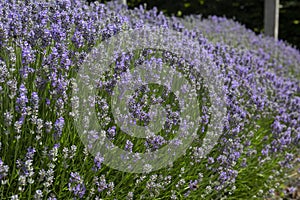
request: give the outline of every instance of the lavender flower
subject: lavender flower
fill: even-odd
[[[97,170],[101,169],[101,164],[103,163],[104,159],[100,154],[99,152],[98,152],[94,159],[94,163],[96,167],[96,171]]]
[[[68,188],[75,198],[116,198],[139,199],[156,198],[179,199],[185,195],[191,198],[218,199],[221,192],[225,198],[236,198],[236,193],[241,198],[268,196],[267,191],[271,194],[275,193],[276,185],[287,170],[295,166],[299,154],[300,126],[300,91],[299,80],[300,52],[282,41],[275,42],[270,38],[255,34],[235,21],[221,17],[212,16],[204,19],[199,16],[188,16],[184,18],[168,17],[155,8],[148,10],[144,7],[130,9],[115,2],[110,2],[105,5],[95,2],[89,5],[81,0],[67,0],[46,2],[29,0],[25,1],[0,1],[0,121],[0,142],[1,146],[0,173],[0,199],[8,197],[12,199],[27,198],[44,199],[55,199],[66,196],[63,189],[54,194],[53,187]],[[104,88],[107,94],[111,94],[119,76],[129,68],[143,63],[147,66],[169,64],[186,73],[186,78],[197,83],[201,115],[198,138],[194,141],[193,145],[179,160],[163,170],[151,173],[152,166],[145,163],[145,174],[124,174],[110,170],[101,154],[91,157],[79,141],[72,124],[73,119],[80,111],[70,109],[71,88],[75,88],[74,79],[84,60],[94,46],[124,31],[139,28],[144,28],[150,25],[180,32],[197,42],[205,54],[198,57],[205,56],[213,63],[212,67],[221,72],[220,76],[225,79],[224,89],[227,112],[222,138],[203,165],[202,137],[206,134],[214,113],[210,111],[210,101],[207,97],[207,86],[201,83],[201,75],[197,76],[190,72],[192,68],[202,67],[196,63],[185,61],[170,52],[159,53],[154,50],[143,50],[137,54],[124,52],[121,57],[115,57],[113,78],[105,77],[99,86],[100,90]],[[101,98],[96,100],[99,109],[98,118],[100,123],[106,127],[106,135],[117,147],[120,140],[126,151],[133,153],[133,148],[138,151],[156,151],[172,142],[179,146],[183,143],[177,137],[173,138],[177,125],[182,125],[179,110],[174,109],[177,100],[169,100],[170,92],[155,93],[148,87],[140,87],[128,105],[130,112],[127,117],[131,117],[147,126],[153,117],[148,110],[148,103],[163,105],[167,111],[167,119],[161,132],[137,142],[124,133],[114,122],[110,112],[110,104]],[[253,169],[260,172],[262,181],[253,186]],[[78,172],[73,172],[79,166],[90,166],[91,162],[94,167],[83,168],[86,183]],[[183,45],[177,45],[179,41],[174,41],[175,48],[187,48]],[[178,172],[180,178],[173,184],[172,179]],[[187,86],[182,86],[179,90],[188,94]],[[93,140],[99,138],[96,130],[93,135]],[[71,171],[69,180],[63,178]],[[271,170],[273,170],[272,178],[268,178]],[[138,154],[134,154],[134,158],[139,159]],[[184,172],[179,171],[184,167]]]
[[[77,172],[71,172],[69,181],[68,185],[69,191],[73,192],[74,195],[80,197],[78,198],[83,198],[84,195],[86,191],[85,184],[84,186],[83,181],[80,176]]]

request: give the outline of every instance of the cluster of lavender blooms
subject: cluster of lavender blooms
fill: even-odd
[[[117,3],[101,4],[96,2],[89,5],[80,0],[34,1],[5,0],[0,2],[0,182],[0,199],[7,199],[181,199],[185,198],[196,199],[242,199],[270,197],[277,192],[288,171],[299,165],[300,115],[300,91],[299,78],[300,52],[281,41],[275,43],[272,39],[256,35],[239,24],[223,18],[213,17],[204,20],[197,16],[192,16],[181,19],[166,16],[154,9],[148,11],[142,7],[131,10]],[[87,148],[82,144],[73,124],[73,119],[78,113],[71,109],[70,103],[77,99],[70,94],[75,83],[74,78],[86,55],[99,43],[123,31],[139,28],[149,24],[177,31],[189,35],[191,39],[199,42],[199,46],[207,51],[210,59],[215,63],[214,67],[221,71],[225,80],[224,90],[226,90],[227,122],[224,126],[224,133],[220,138],[218,144],[206,158],[202,158],[201,145],[201,135],[195,140],[186,153],[170,166],[160,170],[142,174],[133,174],[116,171],[103,164],[103,157],[99,154],[94,157],[89,154]],[[106,135],[111,141],[128,151],[155,151],[167,142],[165,135],[157,135],[144,141],[125,136],[111,120],[110,105],[100,100],[97,104],[101,121],[107,128]],[[134,117],[147,124],[149,117],[145,111],[136,112],[143,109],[142,101],[161,102],[172,99],[165,129],[171,132],[179,122],[176,109],[176,98],[167,92],[163,98],[156,93],[145,87],[144,91],[137,91],[138,103],[133,99],[132,109]],[[211,115],[208,111],[207,105],[202,105],[202,122],[199,126],[204,134]],[[148,54],[142,59],[160,63],[161,59],[150,59]],[[168,54],[168,60],[176,61],[179,59]],[[117,62],[116,68],[125,63]],[[139,94],[146,93],[147,98]],[[182,45],[177,48],[187,48]]]
[[[201,16],[189,16],[182,20],[181,20],[185,27],[192,29],[202,30],[201,31],[208,39],[216,44],[220,43],[224,45],[227,45],[241,49],[246,49],[255,55],[259,57],[259,59],[268,61],[267,69],[272,71],[276,74],[280,76],[290,77],[294,77],[299,78],[300,71],[299,67],[294,67],[300,65],[299,60],[299,51],[291,46],[287,44],[283,41],[274,42],[273,38],[269,37],[265,37],[262,35],[257,36],[255,33],[236,22],[228,19],[214,16],[212,16],[207,19],[202,19],[201,21]]]

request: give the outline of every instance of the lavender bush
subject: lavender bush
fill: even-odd
[[[103,4],[95,3],[88,5],[80,0],[69,0],[42,2],[31,0],[24,1],[6,0],[0,2],[0,149],[0,199],[260,199],[271,197],[280,190],[288,172],[299,166],[300,112],[300,91],[299,78],[300,52],[281,41],[275,42],[270,38],[256,35],[239,24],[228,19],[213,17],[205,20],[198,16],[192,16],[182,19],[164,16],[155,9],[147,11],[142,7],[131,10],[116,3]],[[203,157],[201,146],[214,113],[210,113],[211,101],[208,94],[209,86],[203,84],[201,74],[193,77],[192,69],[198,64],[186,61],[170,52],[163,52],[151,49],[144,49],[115,56],[111,66],[106,67],[114,73],[103,76],[98,88],[99,93],[95,108],[98,114],[98,120],[105,128],[106,137],[114,144],[129,152],[154,152],[168,144],[173,138],[172,132],[177,130],[181,122],[178,117],[180,99],[166,88],[155,84],[140,88],[133,94],[128,108],[139,125],[144,126],[152,120],[149,103],[160,104],[167,109],[164,130],[153,136],[142,139],[126,135],[114,122],[111,107],[106,100],[110,98],[115,82],[123,72],[141,63],[161,65],[165,63],[176,68],[192,81],[199,83],[197,92],[201,121],[197,124],[198,134],[183,156],[166,167],[155,171],[147,170],[143,173],[130,173],[116,170],[105,164],[105,157],[99,153],[93,156],[89,151],[89,147],[83,144],[74,123],[78,113],[74,107],[79,98],[74,92],[76,85],[76,78],[86,57],[94,47],[123,32],[153,26],[181,33],[200,46],[196,47],[203,52],[198,58],[210,60],[211,68],[221,72],[218,76],[225,81],[222,89],[226,95],[225,101],[227,110],[221,137],[216,145],[207,156]],[[178,44],[177,49],[187,50],[187,46]]]

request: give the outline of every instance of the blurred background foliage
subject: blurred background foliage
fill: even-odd
[[[146,4],[148,9],[156,7],[167,15],[174,15],[180,17],[192,14],[201,14],[205,18],[209,16],[209,15],[224,16],[228,18],[233,18],[252,30],[257,33],[262,33],[264,30],[263,24],[264,14],[264,0],[127,0],[127,3],[130,8],[136,7],[140,5]],[[279,39],[284,40],[299,49],[300,49],[300,0],[280,0],[280,11]],[[108,0],[99,0],[100,2],[104,3]],[[96,0],[87,0],[90,2]]]

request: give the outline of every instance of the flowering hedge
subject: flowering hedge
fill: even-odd
[[[0,158],[0,199],[162,199],[260,199],[271,196],[280,189],[287,173],[299,164],[300,114],[300,52],[281,41],[275,42],[270,38],[256,35],[239,24],[227,19],[214,17],[204,20],[197,16],[192,16],[181,19],[174,17],[166,17],[155,9],[147,11],[142,7],[131,10],[116,3],[103,4],[95,3],[88,5],[80,0],[63,0],[48,2],[6,0],[0,2]],[[182,33],[199,43],[199,47],[207,52],[207,57],[216,64],[211,66],[221,71],[227,98],[225,99],[227,110],[223,133],[218,143],[206,158],[202,158],[199,150],[202,143],[201,139],[212,114],[207,112],[209,104],[202,104],[202,121],[198,126],[203,130],[184,155],[168,167],[152,172],[139,174],[117,171],[104,164],[103,155],[92,156],[81,142],[73,122],[76,115],[71,106],[73,85],[76,75],[87,54],[91,51],[93,47],[123,31],[141,28],[150,24]],[[128,151],[155,151],[168,142],[162,135],[140,142],[129,137],[124,139],[120,130],[116,125],[107,121],[107,136]],[[136,113],[135,117],[145,124],[149,118],[146,107],[143,111],[136,112],[138,103],[133,100],[131,109]],[[171,129],[176,129],[178,112],[174,109],[167,115],[172,119],[165,124]],[[145,61],[158,63],[162,62],[156,55],[142,51]],[[177,99],[170,94],[165,96],[165,102],[176,107]],[[107,110],[110,105],[102,105],[100,100],[98,106],[100,114]],[[156,94],[151,89],[147,91],[155,95],[154,101],[162,100],[156,95],[165,93],[164,89]],[[136,98],[143,101],[139,95],[141,91],[137,91]],[[177,46],[184,50],[185,46]]]

